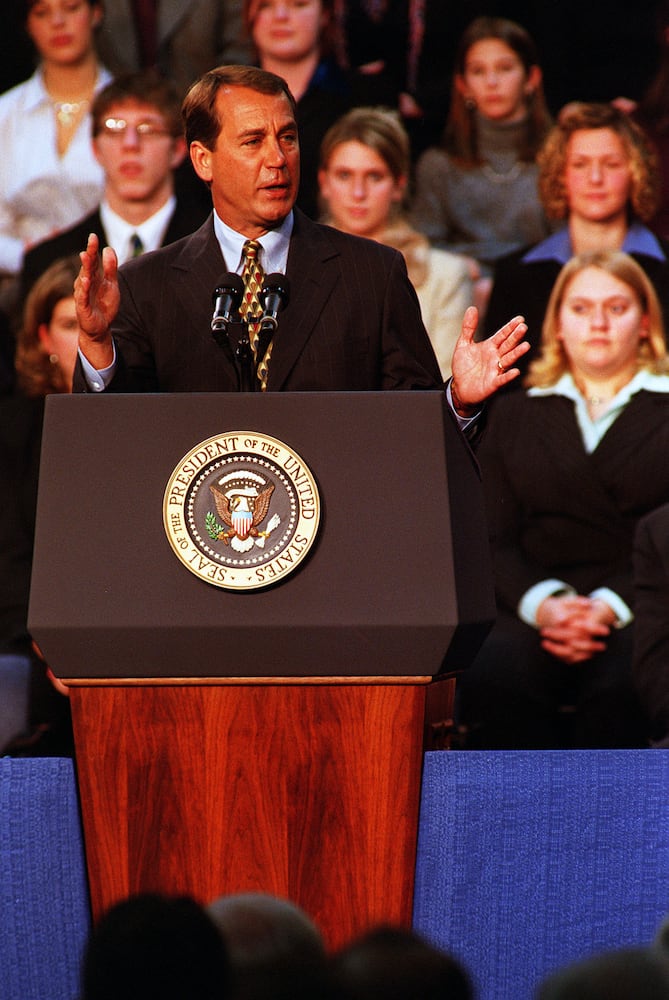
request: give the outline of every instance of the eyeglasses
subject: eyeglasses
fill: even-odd
[[[139,139],[151,139],[173,135],[169,129],[154,123],[145,121],[140,122],[134,125],[121,118],[109,117],[103,122],[99,130],[100,133],[107,136],[117,138],[124,138],[128,133],[129,129],[133,129]]]

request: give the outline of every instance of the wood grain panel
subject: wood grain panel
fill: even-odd
[[[410,923],[418,814],[425,685],[401,683],[267,684],[79,686],[71,690],[80,791],[94,916],[130,893],[147,890],[188,893],[205,902],[222,893],[257,890],[288,897],[303,906],[335,947],[378,921]]]

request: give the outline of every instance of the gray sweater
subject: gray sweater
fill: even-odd
[[[534,163],[522,162],[517,157],[523,139],[525,122],[500,124],[478,117],[479,150],[485,161],[481,166],[463,167],[455,163],[448,153],[436,147],[426,150],[419,159],[416,170],[416,189],[411,208],[413,224],[438,247],[465,254],[490,267],[500,257],[544,238],[551,231],[540,203],[537,188],[537,168]]]

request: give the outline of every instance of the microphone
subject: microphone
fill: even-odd
[[[237,311],[242,300],[244,288],[241,277],[235,273],[229,272],[222,277],[221,283],[217,286],[212,295],[213,305],[213,313],[211,323],[211,329],[214,334],[225,330],[233,320],[232,314]]]
[[[263,315],[261,319],[260,333],[269,333],[273,335],[277,328],[278,324],[277,318],[279,310],[287,305],[289,298],[289,282],[285,275],[277,272],[266,276],[261,290],[259,294],[259,299],[263,306]]]

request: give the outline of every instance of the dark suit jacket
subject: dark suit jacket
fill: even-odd
[[[633,560],[634,570],[634,602],[635,624],[633,671],[642,704],[652,720],[651,737],[665,746],[669,746],[669,502],[641,519],[637,526],[634,542]]]
[[[296,210],[286,272],[290,285],[290,301],[280,314],[270,367],[268,390],[291,391],[441,389],[443,384],[432,348],[420,316],[420,309],[401,254],[374,241],[356,238],[315,223]],[[212,293],[224,273],[237,265],[223,260],[210,217],[196,233],[170,246],[127,263],[120,270],[121,306],[112,330],[120,356],[117,371],[109,388],[116,391],[238,391],[239,383],[231,352],[217,345],[211,335]],[[75,391],[87,391],[80,369],[75,374]]]
[[[95,211],[72,227],[34,246],[25,254],[20,281],[20,302],[24,301],[33,284],[50,265],[60,258],[76,255],[85,248],[90,233],[95,233],[101,241],[101,245],[107,245],[108,238],[104,230],[99,210]],[[209,213],[196,199],[181,199],[177,197],[176,207],[169,221],[162,244],[165,246],[195,231],[202,223]]]
[[[590,456],[585,452],[571,400],[560,396],[532,397],[516,392],[497,398],[489,407],[487,426],[477,451],[483,479],[492,538],[498,604],[514,613],[520,598],[529,587],[546,578],[559,578],[583,594],[606,585],[632,605],[632,541],[637,519],[669,499],[669,394],[644,392],[635,395]]]

